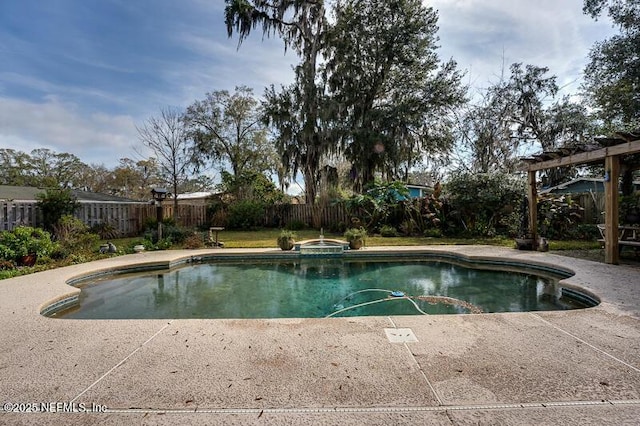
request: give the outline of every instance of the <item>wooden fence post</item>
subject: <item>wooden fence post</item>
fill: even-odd
[[[604,181],[605,194],[605,262],[611,264],[619,264],[619,251],[618,236],[619,232],[618,205],[618,191],[620,168],[619,156],[607,156],[605,159],[605,183]]]

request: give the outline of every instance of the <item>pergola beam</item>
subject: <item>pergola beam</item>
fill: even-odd
[[[585,164],[602,161],[607,157],[630,154],[640,152],[640,140],[624,143],[609,147],[600,149],[594,151],[584,152],[555,159],[545,161],[530,163],[524,169],[527,171],[535,171],[578,164]]]

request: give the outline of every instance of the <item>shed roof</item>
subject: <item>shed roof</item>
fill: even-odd
[[[193,199],[207,198],[215,194],[214,192],[208,191],[204,191],[200,192],[186,193],[178,194],[177,198],[178,200]]]

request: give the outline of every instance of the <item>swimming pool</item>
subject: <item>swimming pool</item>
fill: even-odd
[[[464,262],[459,259],[426,258],[415,257],[362,259],[332,258],[255,259],[239,261],[212,261],[188,265],[168,270],[143,272],[116,276],[80,283],[81,293],[73,307],[50,315],[68,319],[251,318],[316,318],[346,316],[452,314],[488,312],[515,312],[585,308],[598,304],[593,298],[560,285],[559,280],[568,276],[558,271],[536,270],[505,264]]]

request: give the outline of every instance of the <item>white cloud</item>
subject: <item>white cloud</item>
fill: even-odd
[[[595,41],[608,37],[613,31],[607,22],[596,22],[582,13],[582,1],[539,0],[535,2],[524,0],[501,1],[489,0],[433,0],[427,3],[439,11],[441,56],[445,58],[454,57],[461,68],[469,70],[468,81],[472,86],[486,87],[488,83],[496,81],[502,70],[503,59],[507,75],[509,64],[516,62],[549,67],[550,74],[557,75],[560,87],[569,84],[568,91],[576,92],[590,48]]]
[[[137,142],[137,133],[133,119],[125,115],[109,115],[104,113],[86,114],[75,105],[62,103],[51,97],[40,103],[10,98],[0,97],[0,147],[16,149],[27,152],[37,148],[47,148],[60,153],[66,152],[77,156],[85,163],[114,166],[119,158],[135,156],[132,146]]]
[[[233,90],[236,86],[245,85],[254,88],[255,96],[261,96],[264,88],[272,84],[276,85],[287,84],[293,81],[292,64],[299,62],[295,53],[290,51],[285,54],[283,42],[277,37],[263,40],[260,32],[256,31],[238,47],[236,38],[229,38],[220,39],[207,34],[185,33],[176,35],[180,43],[187,47],[197,59],[185,66],[190,70],[184,74],[185,64],[179,67],[174,67],[167,71],[166,79],[171,80],[180,78],[182,82],[182,98],[187,104],[203,97],[205,93],[215,90]]]
[[[70,99],[80,97],[97,101],[107,102],[121,106],[125,106],[129,100],[112,92],[91,87],[87,87],[70,84],[64,85],[51,83],[43,77],[37,77],[10,72],[0,73],[0,81],[6,85],[18,86],[29,91],[35,91],[43,93],[54,94],[45,96],[54,96],[58,98]]]

